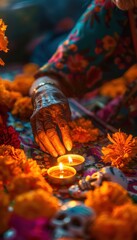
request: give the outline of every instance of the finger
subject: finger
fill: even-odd
[[[44,152],[48,152],[48,151],[45,146],[41,143],[36,134],[35,140],[38,145],[39,145],[40,149]]]
[[[49,140],[45,132],[44,128],[43,123],[39,121],[39,123],[37,120],[36,125],[36,129],[37,135],[36,133],[36,138],[38,142],[42,148],[43,150],[44,148],[46,152],[47,150],[53,157],[57,157],[58,155],[57,151],[55,149],[52,144]]]
[[[48,129],[46,132],[47,135],[49,139],[52,143],[52,144],[56,150],[59,155],[61,155],[65,154],[66,151],[65,148],[62,143],[58,135],[56,130],[54,129],[56,128],[50,128],[52,129]]]
[[[58,118],[58,125],[61,132],[62,138],[64,145],[69,152],[72,148],[72,144],[73,146],[70,134],[70,130],[66,121],[67,120],[61,119]]]

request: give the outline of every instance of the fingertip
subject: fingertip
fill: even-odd
[[[58,153],[56,152],[52,152],[51,155],[56,158],[57,156],[58,158]]]
[[[60,156],[64,155],[66,152],[65,148],[64,148],[60,150],[59,153]]]
[[[65,144],[65,148],[66,146],[67,151],[71,151],[72,147],[73,146],[72,141],[67,142]]]

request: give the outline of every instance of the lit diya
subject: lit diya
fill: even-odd
[[[59,165],[58,166],[54,166],[48,169],[47,172],[49,181],[54,184],[59,184],[64,185],[73,183],[75,181],[76,171],[74,168],[69,166],[63,165],[63,163],[59,163]]]
[[[82,170],[84,166],[85,158],[83,156],[76,154],[68,154],[58,157],[57,161],[59,162],[57,163],[61,163],[65,165],[70,166],[74,168],[78,171],[81,171]]]

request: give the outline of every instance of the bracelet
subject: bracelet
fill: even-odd
[[[59,87],[59,86],[56,80],[52,79],[51,78],[46,76],[47,77],[41,77],[33,83],[31,87],[29,92],[30,94],[30,96],[32,96],[36,93],[39,88],[47,84],[49,84]],[[42,80],[43,78],[43,82]]]

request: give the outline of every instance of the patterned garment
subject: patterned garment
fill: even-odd
[[[44,75],[52,73],[59,77],[62,76],[71,86],[74,92],[79,96],[83,96],[83,94],[88,92],[101,85],[106,81],[116,78],[120,77],[126,70],[136,62],[136,55],[134,49],[130,27],[129,17],[127,11],[123,11],[119,9],[113,4],[111,0],[93,0],[90,4],[73,29],[67,38],[58,48],[56,52],[46,65],[40,69],[39,75]]]

